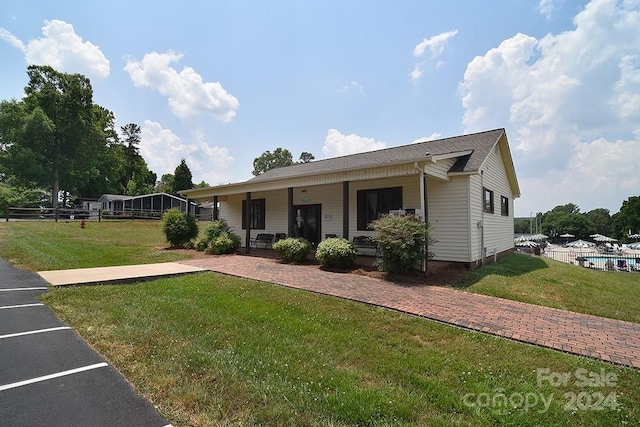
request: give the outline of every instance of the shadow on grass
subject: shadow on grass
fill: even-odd
[[[529,273],[536,270],[549,267],[544,260],[536,256],[518,253],[514,253],[498,260],[497,262],[488,264],[483,267],[468,272],[463,279],[454,287],[461,288],[467,288],[478,282],[488,275],[496,275],[508,277],[514,277]]]

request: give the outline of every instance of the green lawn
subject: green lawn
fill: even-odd
[[[34,271],[141,264],[176,261],[189,256],[164,249],[168,246],[159,221],[88,222],[85,229],[81,229],[79,221],[30,221],[0,222],[0,256],[17,267]]]
[[[102,286],[53,289],[42,298],[61,318],[75,328],[146,396],[174,426],[248,425],[299,426],[452,426],[506,425],[523,426],[548,425],[637,425],[640,421],[640,371],[468,331],[358,303],[214,273],[204,273],[126,286]],[[583,378],[605,374],[612,381],[601,387],[584,385]],[[566,385],[553,386],[545,377],[569,374]],[[541,399],[550,402],[548,409]]]
[[[468,291],[540,305],[633,322],[640,323],[640,273],[597,271],[540,257],[515,253],[481,269],[471,271],[460,286]]]
[[[640,371],[460,329],[379,308],[335,298],[212,273],[203,273],[130,285],[56,288],[44,295],[43,300],[112,363],[174,425],[212,426],[259,425],[287,426],[556,425],[639,425]],[[76,222],[12,222],[0,224],[0,256],[21,267],[39,270],[168,261],[187,257],[168,251],[158,222],[90,222],[85,230]],[[469,274],[462,285],[472,291],[638,322],[638,287],[633,274],[599,272],[517,254]],[[610,381],[600,386],[582,380],[604,377]],[[548,378],[566,378],[562,384],[553,384]]]

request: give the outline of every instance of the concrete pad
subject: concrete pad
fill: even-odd
[[[207,269],[173,262],[163,263],[137,265],[106,267],[63,270],[56,270],[37,272],[41,277],[52,285],[57,286],[104,283],[115,282],[128,282],[174,275],[207,271]]]

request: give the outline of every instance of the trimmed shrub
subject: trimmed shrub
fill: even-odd
[[[241,242],[241,238],[237,235],[231,232],[227,231],[223,231],[209,243],[206,253],[211,254],[217,255],[224,254],[230,254],[236,252],[240,246]]]
[[[162,219],[162,228],[167,240],[173,248],[184,248],[193,239],[197,237],[198,233],[198,227],[195,218],[179,211],[178,209],[170,209],[163,214]]]
[[[205,231],[204,236],[197,244],[196,246],[198,250],[205,251],[209,254],[217,254],[215,255],[234,253],[240,247],[241,241],[240,236],[234,234],[224,219],[220,219],[212,222]]]
[[[369,225],[377,232],[374,238],[381,250],[381,254],[376,260],[376,264],[379,270],[394,273],[405,273],[422,262],[427,238],[430,244],[436,241],[429,238],[428,224],[412,216],[385,215],[374,221]]]
[[[342,238],[328,238],[319,243],[315,255],[318,260],[323,267],[343,269],[348,269],[353,267],[357,255],[357,251],[352,243],[346,239]]]
[[[284,262],[300,263],[304,261],[311,250],[311,246],[310,242],[303,238],[295,238],[291,237],[277,241],[272,246],[273,249],[283,257]]]

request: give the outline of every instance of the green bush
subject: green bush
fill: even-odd
[[[210,254],[224,254],[233,253],[239,249],[241,242],[240,236],[234,234],[224,219],[220,219],[212,222],[207,228],[202,239],[200,239],[196,245],[197,250],[204,251]]]
[[[236,252],[239,248],[241,243],[241,238],[237,235],[231,232],[223,231],[216,237],[211,241],[207,249],[206,248],[206,253],[217,255],[224,254],[228,254]]]
[[[424,256],[425,244],[427,238],[430,244],[436,242],[429,235],[428,225],[413,216],[407,216],[385,215],[374,221],[370,225],[376,232],[374,239],[380,247],[381,254],[376,260],[376,264],[380,270],[393,273],[406,273],[412,268],[417,266],[421,263]]]
[[[348,269],[353,267],[357,255],[357,251],[352,243],[346,239],[342,238],[328,238],[318,244],[316,252],[316,257],[322,266],[330,268]]]
[[[198,233],[198,227],[195,218],[179,211],[178,209],[170,209],[163,214],[162,219],[162,228],[167,240],[173,248],[182,248],[189,244],[191,240],[197,237]]]
[[[288,238],[277,241],[273,244],[272,248],[283,257],[283,261],[287,262],[300,263],[306,259],[311,250],[311,246],[310,242],[303,238]]]

